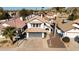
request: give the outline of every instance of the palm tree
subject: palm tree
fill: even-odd
[[[13,44],[13,37],[15,34],[15,27],[5,27],[7,28],[3,28],[5,29],[1,31],[3,31],[3,36],[5,36],[5,38],[10,38],[10,39],[12,42]]]

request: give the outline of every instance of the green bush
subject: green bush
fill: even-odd
[[[62,41],[66,43],[69,43],[70,42],[70,38],[69,37],[66,37],[62,38]]]
[[[76,36],[74,39],[74,41],[78,42],[79,44],[79,36]]]

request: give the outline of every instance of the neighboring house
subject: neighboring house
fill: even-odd
[[[0,26],[0,38],[3,38],[1,37],[5,38],[2,36],[2,30],[7,27],[9,26],[14,27],[17,29],[21,29],[26,25],[25,21],[24,21],[19,18],[14,19],[16,18],[13,19],[13,18],[9,20],[7,20],[4,22],[1,21]]]
[[[32,14],[24,18],[27,20],[37,15]]]
[[[62,33],[64,38],[65,36],[66,38],[66,36],[70,38],[76,38],[74,37],[79,36],[79,20],[77,19],[78,20],[67,22],[69,23],[62,24],[58,24],[58,28],[57,31],[58,33]]]
[[[23,28],[25,25],[25,21],[21,20],[23,19],[17,18],[13,18],[9,20],[4,22],[5,23],[0,24],[4,27],[11,26],[11,27],[15,27],[16,29]]]
[[[25,23],[27,23],[27,27],[28,27],[26,30],[27,36],[26,34],[27,39],[33,38],[31,39],[36,38],[34,39],[39,38],[37,39],[41,38],[45,38],[46,36],[46,34],[51,33],[52,29],[50,25],[50,22],[49,22],[42,17],[37,15],[38,16],[35,16],[30,19]]]
[[[54,19],[57,15],[53,13],[47,13],[47,15],[44,15],[49,18]]]

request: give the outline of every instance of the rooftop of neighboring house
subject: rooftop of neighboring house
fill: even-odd
[[[21,28],[25,25],[25,21],[24,21],[19,18],[14,19],[16,18],[13,19],[13,18],[9,20],[7,20],[4,22],[0,24],[0,30],[1,30],[6,27],[9,26],[16,27],[17,28]]]
[[[51,12],[49,12],[44,16],[51,19],[54,19],[57,15],[58,14]]]
[[[55,14],[52,12],[47,13],[48,16],[53,16]]]
[[[58,17],[61,18],[68,18],[69,14],[63,13],[62,14],[58,13]]]
[[[74,28],[74,26],[72,26],[73,22],[74,21],[71,21],[67,23],[62,24],[64,23],[59,23],[58,26],[61,30],[65,32]]]
[[[76,19],[74,22],[73,26],[77,27],[78,29],[79,27],[79,19]]]
[[[65,32],[72,29],[76,27],[77,28],[79,28],[79,19],[73,20],[75,21],[70,21],[66,23],[62,23],[62,21],[61,19],[58,20],[61,22],[56,21],[58,22],[58,26],[61,30]],[[61,20],[61,21],[60,21],[60,20]]]
[[[74,22],[75,21],[71,21],[67,20],[68,16],[67,14],[61,13],[63,14],[59,14],[55,22],[57,23],[59,29],[60,28],[63,32],[64,30],[64,32],[69,30],[75,27],[73,26],[72,26]],[[67,21],[65,22],[63,24],[63,21]]]
[[[24,21],[19,18],[15,18],[17,19],[13,19],[6,22],[6,24],[8,24],[13,27],[20,28],[21,28],[25,25],[25,21]]]

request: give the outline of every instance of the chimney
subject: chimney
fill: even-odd
[[[41,14],[41,18],[43,18],[43,14]]]

